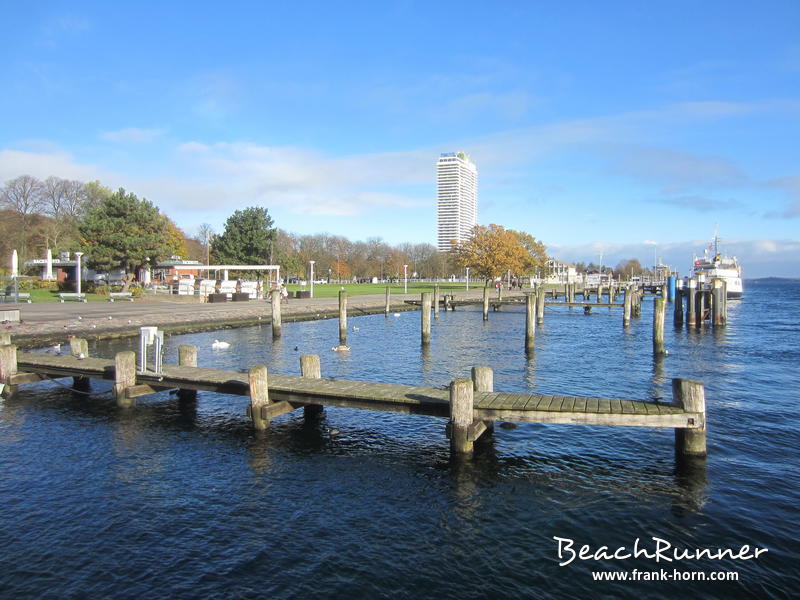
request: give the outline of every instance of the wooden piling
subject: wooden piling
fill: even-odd
[[[88,342],[86,339],[71,337],[69,341],[70,341],[70,352],[73,357],[82,358],[80,357],[86,358],[89,356],[88,347]]]
[[[624,291],[623,323],[623,327],[628,327],[630,324],[632,310],[633,294],[633,290],[629,285]]]
[[[473,452],[473,441],[470,434],[470,427],[473,421],[473,382],[469,379],[454,379],[450,386],[450,440],[451,452],[459,454],[468,454]]]
[[[666,354],[664,339],[664,327],[666,304],[666,299],[663,297],[654,298],[653,327],[653,355],[658,356]]]
[[[281,294],[279,289],[271,291],[271,312],[272,334],[273,340],[281,337],[282,322],[281,315]]]
[[[476,366],[471,368],[471,379],[473,383],[473,388],[474,392],[493,392],[493,372],[492,368],[485,366]],[[490,434],[494,431],[494,421],[483,421],[486,429],[485,433]]]
[[[261,408],[269,405],[268,380],[268,371],[266,366],[262,365],[257,365],[249,369],[248,373],[250,397],[250,412],[255,430],[266,430],[269,424],[269,419],[264,419],[261,413]]]
[[[127,389],[136,385],[136,354],[131,351],[118,352],[115,356],[115,380],[114,391],[118,406],[123,407],[128,407],[134,405],[134,400],[126,395]]]
[[[596,302],[598,304],[602,303],[603,290],[603,286],[599,284],[598,283]]]
[[[703,383],[677,378],[672,380],[673,404],[688,412],[702,413],[702,426],[698,428],[675,428],[675,449],[677,454],[687,456],[707,456],[706,408]]]
[[[346,290],[339,290],[339,345],[346,345],[347,337],[347,294]]]
[[[0,383],[5,384],[2,393],[2,398],[11,398],[15,395],[18,385],[9,385],[10,378],[17,373],[17,346],[7,343],[5,343],[0,346]],[[10,342],[10,335],[8,339]]]
[[[437,285],[435,285],[433,295],[433,304],[434,318],[438,320],[439,319],[440,303],[440,287]]]
[[[321,378],[321,364],[319,355],[300,355],[300,361],[301,377],[317,379]],[[320,404],[307,404],[304,408],[304,419],[318,418],[324,411],[324,406]]]
[[[686,312],[686,323],[687,327],[696,326],[697,322],[697,313],[696,309],[697,293],[697,285],[698,283],[696,279],[692,278],[687,282],[686,297],[687,301]]]
[[[684,319],[683,302],[684,292],[682,280],[676,281],[675,300],[673,310],[673,322],[675,327],[682,327]]]
[[[197,367],[198,350],[197,346],[191,345],[178,345],[178,366]],[[178,396],[179,400],[192,400],[196,399],[197,391],[188,389],[179,389]]]
[[[535,314],[537,306],[536,298],[532,293],[526,294],[526,309],[525,332],[525,348],[526,352],[531,352],[534,350],[535,336]]]
[[[714,326],[723,326],[726,322],[725,308],[726,298],[726,292],[724,288],[724,282],[720,279],[715,279],[713,283],[712,300],[712,322]]]
[[[544,323],[545,301],[545,289],[542,287],[537,290],[536,307],[536,321],[538,325],[542,325]]]
[[[483,292],[483,320],[486,321],[488,320],[489,306],[489,290],[488,286],[485,286]]]
[[[0,333],[0,345],[10,345],[12,341],[12,338],[10,333],[2,332],[4,333]]]
[[[388,317],[390,313],[390,297],[391,293],[390,290],[390,286],[386,286],[385,291],[385,313],[386,317]]]
[[[431,300],[432,294],[429,292],[423,292],[421,295],[421,342],[424,346],[430,344],[431,334]]]

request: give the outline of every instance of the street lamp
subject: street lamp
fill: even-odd
[[[76,265],[77,287],[77,294],[80,295],[81,293],[81,258],[83,254],[82,252],[75,252],[76,260]]]
[[[466,267],[466,289],[468,292],[469,288],[469,284],[470,280],[469,277],[470,267]]]
[[[404,263],[404,294],[408,293],[407,292],[407,282],[408,284],[407,271],[408,265]]]
[[[313,298],[314,296],[314,266],[315,262],[314,260],[310,260],[309,262],[310,266],[310,297]]]

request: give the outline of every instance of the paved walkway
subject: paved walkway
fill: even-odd
[[[244,302],[204,303],[193,297],[169,296],[151,296],[131,302],[116,302],[4,304],[2,309],[20,309],[20,323],[2,323],[0,332],[10,333],[17,343],[23,346],[32,346],[65,340],[70,335],[89,338],[132,335],[138,335],[139,326],[157,326],[165,329],[176,328],[213,329],[219,327],[250,324],[271,319],[271,303],[265,300],[253,300]],[[282,320],[287,321],[298,319],[320,318],[338,316],[338,297],[331,298],[292,299],[282,304]],[[385,294],[348,296],[348,314],[352,316],[383,311],[385,304]],[[419,294],[393,294],[391,298],[392,311],[414,308],[404,304],[404,300],[419,299]],[[482,297],[482,288],[458,293],[457,298]]]

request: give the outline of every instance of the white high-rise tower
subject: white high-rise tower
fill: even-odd
[[[440,154],[437,166],[438,212],[438,250],[443,251],[450,251],[453,241],[462,242],[468,240],[473,228],[477,223],[477,170],[467,154],[460,152]]]

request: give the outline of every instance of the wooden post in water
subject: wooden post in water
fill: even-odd
[[[339,345],[346,345],[347,337],[347,294],[346,290],[339,290]]]
[[[268,371],[266,366],[262,365],[257,365],[249,369],[248,373],[250,396],[251,401],[250,408],[251,416],[255,430],[266,430],[269,424],[269,419],[262,418],[261,408],[269,405],[268,380]]]
[[[542,325],[544,323],[545,301],[545,289],[542,287],[537,289],[536,308],[536,313],[537,317],[536,320],[538,325]]]
[[[679,279],[676,282],[675,299],[673,313],[673,322],[675,327],[682,327],[684,318],[683,303],[684,290],[683,287],[683,281]]]
[[[725,311],[726,292],[724,288],[724,282],[720,279],[715,279],[713,282],[712,299],[712,322],[714,326],[722,326],[726,324]]]
[[[433,304],[434,318],[438,320],[439,319],[440,291],[439,285],[435,285],[433,295]]]
[[[490,367],[484,366],[477,366],[471,368],[471,377],[473,384],[473,388],[474,392],[493,392],[493,371]],[[491,434],[494,430],[494,421],[489,420],[483,422],[486,428],[485,433]]]
[[[602,303],[603,290],[603,286],[600,284],[598,284],[597,293],[596,303],[598,304]]]
[[[677,378],[672,380],[673,405],[677,406],[688,412],[701,413],[702,426],[694,429],[680,428],[675,428],[675,450],[679,455],[702,456],[707,456],[706,413],[706,408],[703,383]]]
[[[663,297],[656,297],[654,300],[653,327],[653,350],[654,356],[658,356],[666,354],[664,342],[664,327],[666,304],[666,299]]]
[[[704,320],[706,305],[706,295],[704,290],[701,285],[698,285],[698,289],[696,293],[696,298],[695,305],[696,313],[695,318],[697,327],[702,327]]]
[[[623,323],[623,327],[628,327],[630,324],[632,308],[633,297],[633,290],[629,285],[624,291]]]
[[[459,454],[470,454],[473,450],[473,441],[470,435],[470,427],[473,421],[473,383],[471,379],[456,379],[451,382],[450,389],[450,440],[451,452]]]
[[[9,343],[3,343],[0,347],[0,383],[5,384],[2,393],[2,398],[11,398],[15,395],[18,386],[7,383],[13,375],[17,374],[17,347]],[[10,336],[2,341],[10,340]]]
[[[528,293],[526,296],[526,309],[525,332],[525,350],[529,353],[534,350],[535,334],[535,314],[537,306],[536,298],[533,293]]]
[[[178,345],[178,365],[188,367],[197,367],[198,347],[193,345]],[[181,400],[192,400],[196,399],[197,391],[188,389],[180,389],[178,392],[178,398]]]
[[[118,406],[123,407],[128,407],[134,405],[134,400],[127,397],[126,392],[128,388],[136,385],[136,354],[131,351],[125,351],[115,354],[115,380],[114,391]]]
[[[321,378],[321,364],[319,355],[301,355],[300,360],[301,376],[307,378],[317,379]],[[317,404],[307,404],[304,408],[304,419],[316,418],[323,413],[324,409],[323,405]]]
[[[694,278],[688,279],[687,288],[685,292],[687,301],[686,310],[686,323],[687,327],[697,326],[697,313],[696,309],[697,293],[697,287],[698,281]]]
[[[489,306],[489,288],[485,285],[483,292],[483,320],[486,321],[488,320]]]
[[[385,313],[386,317],[388,317],[390,313],[390,286],[386,286],[385,291]]]
[[[0,345],[10,345],[12,340],[11,335],[10,333],[2,332],[4,333],[0,333]]]
[[[274,340],[281,337],[282,322],[281,315],[281,296],[279,288],[271,291],[271,314],[272,334]]]
[[[431,334],[431,292],[423,292],[421,295],[421,341],[422,345],[426,345],[430,344]]]

